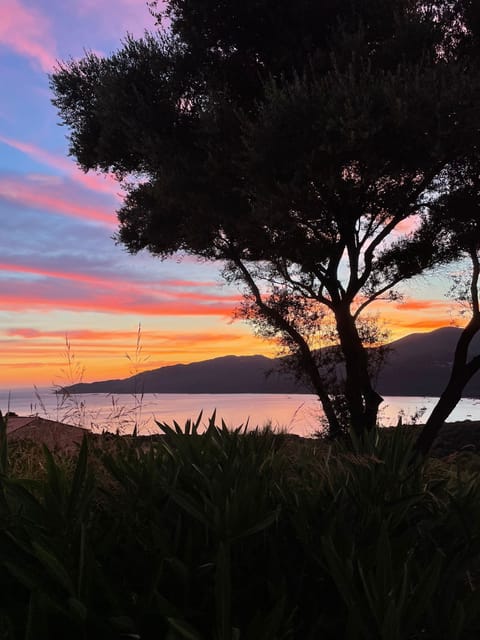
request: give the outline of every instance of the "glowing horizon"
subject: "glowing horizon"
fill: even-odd
[[[68,156],[64,129],[57,127],[57,116],[50,102],[47,73],[52,71],[57,60],[79,57],[87,50],[108,53],[117,48],[127,31],[137,36],[155,25],[146,7],[130,0],[97,3],[92,0],[74,0],[66,5],[58,0],[25,0],[3,0],[0,10],[0,71],[9,92],[4,92],[0,113],[0,215],[2,223],[2,252],[0,256],[0,338],[2,358],[0,362],[0,389],[58,383],[66,364],[64,356],[66,334],[77,361],[85,368],[84,378],[90,381],[130,375],[125,353],[134,353],[138,323],[142,324],[142,353],[150,358],[141,364],[142,369],[197,361],[228,354],[247,355],[255,354],[276,355],[275,345],[261,340],[243,323],[232,321],[234,310],[240,299],[238,291],[222,283],[217,265],[200,263],[191,258],[161,262],[146,254],[131,257],[111,239],[116,229],[116,211],[121,200],[121,189],[112,177],[83,173]],[[451,323],[453,304],[442,297],[446,285],[437,279],[404,290],[409,295],[403,303],[379,303],[372,308],[388,325],[391,340],[416,331],[428,331]]]
[[[138,372],[176,364],[185,364],[227,355],[248,355],[259,354],[275,358],[278,354],[277,346],[254,336],[242,324],[226,325],[221,319],[214,332],[209,321],[206,331],[179,331],[173,327],[162,331],[150,328],[141,330],[140,352],[136,353],[138,330],[75,329],[65,332],[60,329],[51,330],[28,327],[9,327],[0,340],[4,360],[0,368],[0,389],[11,389],[22,386],[37,386],[66,385],[81,381],[89,382],[108,379],[125,378]],[[451,325],[451,307],[438,302],[432,306],[445,312],[434,319],[422,318],[420,314],[413,314],[400,320],[392,307],[391,314],[386,311],[380,316],[386,327],[390,329],[389,342],[413,333],[420,333]],[[67,353],[67,342],[76,373],[72,378]]]

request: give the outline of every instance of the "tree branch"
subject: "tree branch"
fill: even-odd
[[[263,314],[272,320],[279,329],[289,335],[299,349],[305,369],[315,391],[319,397],[324,411],[329,424],[331,435],[337,435],[341,430],[340,424],[338,420],[331,400],[319,373],[318,368],[308,345],[303,337],[278,311],[266,304],[256,283],[246,266],[235,251],[233,247],[230,247],[230,252],[231,260],[241,273],[244,281],[250,290],[254,298],[256,304]]]
[[[372,303],[376,301],[382,295],[391,289],[404,279],[401,277],[399,277],[394,280],[372,294],[356,309],[353,315],[354,319],[356,320],[364,309]]]

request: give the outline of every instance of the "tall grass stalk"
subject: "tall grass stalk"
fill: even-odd
[[[119,400],[118,396],[110,394],[110,408],[106,413],[100,409],[95,411],[90,407],[82,396],[72,391],[71,387],[84,381],[86,368],[78,359],[67,334],[63,353],[65,365],[60,369],[60,374],[52,387],[52,391],[55,395],[56,403],[54,414],[49,410],[41,393],[35,385],[34,392],[36,404],[31,407],[31,413],[37,413],[47,418],[85,428],[94,433],[100,433],[113,430],[120,434],[124,434],[130,432],[137,433],[145,427],[146,421],[143,417],[144,403],[143,385],[136,380],[134,389],[131,395],[133,406],[129,406]],[[139,324],[137,329],[134,354],[124,354],[129,363],[128,373],[134,377],[143,370],[150,356],[143,356],[141,325]]]
[[[135,349],[133,355],[126,353],[125,355],[131,366],[129,371],[130,375],[135,377],[134,382],[134,387],[132,395],[134,402],[133,412],[134,422],[134,431],[136,434],[143,425],[142,414],[144,399],[144,387],[143,383],[138,376],[144,369],[150,357],[143,354],[142,340],[141,323],[139,323],[137,331]]]

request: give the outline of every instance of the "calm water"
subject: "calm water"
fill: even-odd
[[[247,423],[252,427],[270,422],[274,428],[284,428],[293,434],[310,435],[318,429],[322,413],[317,398],[312,395],[248,394],[222,394],[218,395],[202,394],[145,394],[142,400],[128,395],[85,394],[76,396],[64,402],[48,389],[40,389],[36,396],[34,389],[15,389],[10,392],[0,390],[0,408],[4,413],[9,409],[21,415],[38,414],[45,417],[83,426],[97,431],[108,430],[130,433],[137,422],[141,433],[157,432],[155,420],[171,424],[175,420],[182,426],[187,419],[197,417],[203,410],[203,423],[216,410],[218,418],[224,420],[228,426],[234,427]],[[399,415],[403,414],[403,421],[407,422],[418,412],[422,413],[421,421],[427,418],[437,399],[429,397],[385,397],[385,401],[381,407],[380,421],[384,426],[397,424]],[[480,399],[463,399],[448,420],[480,420]]]

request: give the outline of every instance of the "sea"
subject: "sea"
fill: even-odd
[[[146,435],[160,432],[157,422],[173,425],[174,421],[183,428],[187,420],[197,420],[200,416],[200,426],[205,427],[213,414],[219,427],[224,422],[230,429],[244,425],[248,429],[269,425],[274,429],[308,437],[322,430],[322,409],[315,395],[305,394],[149,394],[140,395],[82,394],[65,396],[54,392],[51,388],[19,388],[10,390],[0,390],[0,410],[4,413],[12,411],[21,416],[36,415],[83,427],[96,433],[107,431],[129,434],[136,428],[138,433]],[[424,422],[435,405],[438,398],[428,397],[387,396],[380,407],[379,422],[382,426],[395,426],[401,417],[403,423]],[[480,420],[480,399],[466,398],[461,400],[449,418],[450,422],[464,420]]]

